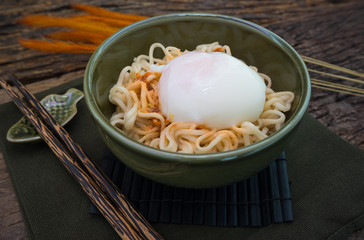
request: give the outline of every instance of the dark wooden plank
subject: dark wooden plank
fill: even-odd
[[[269,24],[267,27],[279,35],[287,41],[302,55],[308,56],[357,71],[364,72],[364,29],[363,25],[364,15],[364,2],[357,2],[337,7],[331,6],[324,9],[318,8],[305,15],[305,21],[292,20],[278,23]],[[341,94],[313,88],[311,100],[308,111],[317,119],[329,128],[348,141],[364,149],[364,98]],[[326,80],[363,88],[362,84],[339,81],[333,78],[326,78]],[[321,69],[309,64],[307,66],[316,69]],[[313,74],[312,77],[318,77]]]
[[[15,71],[25,84],[26,83],[42,80],[61,75],[66,72],[71,72],[79,70],[85,67],[90,54],[79,54],[70,56],[69,54],[48,54],[26,49],[18,44],[17,39],[22,38],[42,38],[42,34],[47,33],[55,29],[36,29],[21,25],[17,23],[18,19],[29,14],[45,14],[55,16],[67,16],[80,12],[70,7],[70,4],[63,1],[55,0],[44,2],[32,1],[16,3],[6,1],[1,4],[5,7],[0,9],[0,13],[2,20],[0,33],[1,37],[0,48],[0,53],[2,57],[0,60],[0,76]],[[320,9],[327,6],[334,5],[328,1],[321,0],[317,1],[296,1],[292,0],[276,1],[216,1],[207,3],[205,0],[189,1],[186,0],[177,2],[155,1],[152,3],[148,1],[133,1],[122,3],[115,1],[91,1],[87,3],[105,7],[111,10],[128,13],[142,14],[148,16],[152,16],[174,12],[180,12],[193,11],[217,13],[231,15],[249,20],[259,24],[266,24],[284,20],[300,14],[312,11],[312,9]]]
[[[23,220],[19,205],[13,188],[9,174],[6,167],[4,158],[2,153],[0,151],[0,238],[5,240],[10,239],[28,239],[25,224]]]

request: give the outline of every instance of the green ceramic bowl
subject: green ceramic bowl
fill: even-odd
[[[300,57],[290,45],[273,33],[253,23],[236,18],[216,14],[182,13],[153,17],[136,23],[122,29],[103,42],[91,57],[87,66],[84,78],[84,89],[85,97],[89,110],[104,141],[119,160],[136,172],[150,179],[161,183],[180,187],[199,188],[215,187],[225,185],[242,180],[256,173],[266,167],[271,162],[285,149],[285,145],[289,141],[307,108],[310,96],[310,79],[304,63]],[[295,99],[291,110],[287,114],[287,121],[282,129],[265,139],[249,146],[226,152],[210,154],[182,154],[163,151],[143,145],[125,136],[119,132],[109,123],[109,119],[115,108],[108,100],[109,90],[116,82],[120,72],[126,65],[130,65],[135,57],[141,54],[148,54],[149,47],[155,42],[159,42],[166,46],[175,46],[183,50],[193,50],[198,45],[204,43],[211,43],[217,41],[223,45],[230,45],[233,55],[251,65],[258,67],[259,71],[269,75],[272,79],[274,91],[288,90],[295,92]]]

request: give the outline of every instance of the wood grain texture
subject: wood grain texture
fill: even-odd
[[[28,239],[25,225],[23,221],[22,215],[20,209],[12,184],[9,174],[7,170],[3,154],[0,152],[0,239],[15,239],[13,240],[22,239]]]
[[[82,76],[90,54],[50,54],[23,48],[16,40],[20,38],[42,39],[44,34],[58,29],[36,29],[18,24],[17,20],[30,14],[41,14],[53,16],[67,16],[81,12],[71,8],[70,3],[83,3],[101,6],[114,11],[151,16],[176,12],[207,12],[225,14],[245,19],[260,24],[279,35],[288,42],[301,54],[359,71],[364,73],[364,2],[360,0],[305,0],[261,1],[217,0],[213,1],[197,0],[181,0],[155,1],[137,0],[133,1],[99,0],[86,1],[82,0],[50,0],[46,1],[28,0],[19,1],[3,0],[0,7],[0,76],[5,76],[11,73],[16,73],[33,93],[35,93]],[[359,147],[364,149],[364,98],[356,97],[313,88],[309,110],[310,114],[347,141]],[[27,239],[26,231],[6,167],[2,155],[0,155],[0,239]],[[354,240],[364,239],[364,229],[355,233],[347,239]],[[0,103],[10,101],[1,88],[0,93]],[[330,81],[343,82],[333,79],[325,79]],[[355,86],[359,84],[350,84]]]
[[[364,9],[364,2],[358,2],[340,6],[340,8],[333,6],[328,7],[323,10],[319,9],[314,9],[305,16],[305,21],[294,20],[271,24],[268,27],[291,44],[300,54],[308,56],[357,71],[364,72],[364,27],[363,23]],[[351,143],[357,145],[364,150],[364,98],[356,97],[344,94],[334,93],[313,88],[311,100],[308,111],[317,119],[336,133]],[[343,83],[349,85],[363,88],[362,84],[341,81],[331,78],[322,78],[330,82]],[[308,64],[308,67],[320,70],[321,68]],[[337,73],[325,69],[324,71],[328,72]],[[316,74],[311,74],[311,77],[316,77]]]

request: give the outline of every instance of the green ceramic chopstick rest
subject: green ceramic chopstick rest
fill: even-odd
[[[71,88],[64,95],[51,94],[43,98],[40,102],[55,119],[63,126],[67,123],[76,115],[77,111],[76,105],[84,96],[83,92],[77,89]],[[20,119],[20,120],[10,127],[7,133],[7,141],[17,143],[22,143],[36,141],[41,139],[36,130],[31,124],[25,116]]]

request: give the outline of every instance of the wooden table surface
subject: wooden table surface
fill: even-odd
[[[136,0],[132,1],[98,0],[87,1],[83,0],[74,1],[60,0],[25,0],[19,1],[3,0],[0,4],[0,76],[4,77],[11,73],[17,74],[30,90],[35,93],[69,81],[77,77],[82,76],[90,54],[50,54],[24,48],[16,41],[20,38],[40,39],[47,29],[36,29],[18,24],[16,20],[30,14],[40,14],[56,16],[67,16],[80,12],[70,7],[70,3],[82,3],[105,7],[110,10],[149,16],[178,12],[206,12],[230,15],[248,20],[261,25],[276,33],[289,43],[302,55],[311,57],[364,73],[364,1],[360,0],[304,0],[261,1],[217,0],[212,1],[202,0],[184,0],[154,1]],[[313,88],[311,101],[308,112],[330,129],[352,144],[364,149],[364,98],[360,97]],[[23,239],[28,239],[25,227],[19,207],[3,157],[0,151],[0,239],[6,240]],[[348,239],[364,239],[364,230],[360,230],[353,233]],[[1,88],[0,93],[0,104],[10,101]],[[361,84],[350,84],[362,88]],[[328,78],[329,81],[338,81]],[[308,65],[313,68],[317,67]]]

